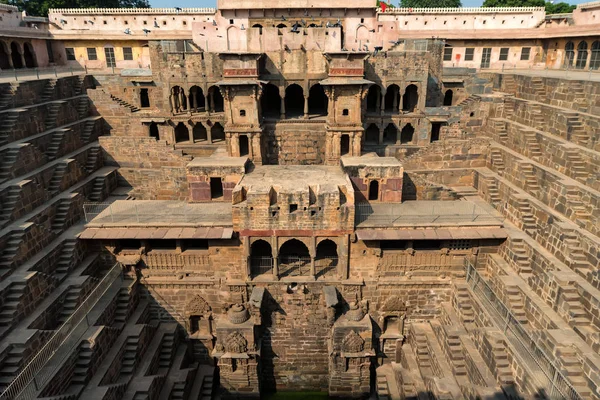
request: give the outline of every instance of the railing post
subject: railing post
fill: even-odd
[[[15,80],[18,81],[18,79],[17,70],[15,69],[13,69],[15,76]]]

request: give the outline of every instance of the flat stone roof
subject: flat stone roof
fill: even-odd
[[[425,200],[407,201],[403,203],[362,203],[356,205],[356,230],[367,228],[396,229],[414,229],[418,227],[454,227],[452,228],[491,226],[502,227],[504,219],[493,207],[482,203],[464,199],[453,201],[445,201]]]
[[[343,166],[375,166],[373,167],[387,166],[394,167],[403,165],[394,157],[381,157],[370,155],[365,156],[361,156],[357,157],[345,156],[341,157],[341,161]]]
[[[85,228],[111,228],[146,227],[150,228],[163,227],[232,227],[232,204],[225,202],[191,203],[181,201],[161,200],[117,200],[110,204],[95,204],[85,209],[88,222]]]
[[[285,165],[281,166],[257,166],[252,172],[245,175],[240,182],[239,185],[246,187],[250,190],[257,191],[267,191],[272,187],[288,192],[298,192],[308,190],[308,186],[334,187],[351,185],[344,172],[337,166],[318,166]]]

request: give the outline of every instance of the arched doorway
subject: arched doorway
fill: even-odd
[[[11,68],[9,60],[8,50],[5,43],[0,41],[0,69],[9,69]]]
[[[569,41],[565,46],[565,56],[564,63],[565,67],[572,67],[574,62],[575,57],[574,44],[573,42]]]
[[[193,130],[193,134],[194,142],[203,142],[208,140],[207,133],[207,131],[203,124],[198,122],[194,125]]]
[[[336,269],[338,264],[338,257],[337,246],[335,242],[329,239],[327,239],[322,241],[317,245],[315,263],[315,277],[335,276]]]
[[[407,144],[412,142],[413,138],[414,131],[414,127],[409,123],[403,127],[401,133],[401,144]]]
[[[238,28],[234,26],[230,26],[227,30],[227,38],[228,50],[232,51],[233,50],[238,50],[242,49],[242,38],[240,32]]]
[[[592,70],[596,70],[600,69],[600,41],[594,41],[592,45],[591,50],[590,69]]]
[[[380,112],[381,92],[381,88],[377,85],[373,85],[369,87],[367,95],[367,112],[373,113]]]
[[[393,84],[387,87],[385,98],[385,112],[390,113],[398,113],[399,107],[398,109],[400,95],[399,86],[395,84]]]
[[[366,130],[365,133],[365,143],[368,144],[378,144],[379,142],[379,128],[374,124],[370,124]]]
[[[323,115],[327,115],[328,111],[328,99],[323,88],[320,84],[315,84],[310,88],[308,102],[309,114]]]
[[[266,241],[261,239],[252,243],[250,250],[250,265],[251,273],[252,277],[264,274],[272,274],[273,262],[272,250],[271,245]]]
[[[303,89],[297,84],[292,84],[286,88],[285,95],[285,101],[286,117],[289,118],[297,117],[303,115],[304,111],[304,98]]]
[[[157,123],[153,122],[149,125],[149,135],[157,140],[159,140],[159,131]]]
[[[252,25],[252,28],[258,28],[259,34],[260,35],[262,35],[262,32],[263,26],[259,24],[256,24]]]
[[[575,67],[578,69],[585,69],[587,63],[588,51],[587,52],[588,46],[586,41],[582,41],[578,44],[577,53],[577,57]]]
[[[183,122],[179,122],[175,128],[175,142],[177,143],[189,141],[189,130],[187,126]]]
[[[21,49],[18,43],[16,42],[12,42],[11,45],[11,56],[13,64],[13,68],[18,69],[23,68],[23,65],[21,57]]]
[[[418,89],[416,85],[412,84],[407,87],[405,93],[403,97],[403,111],[410,112],[414,112],[417,106],[418,102]]]
[[[279,253],[279,275],[282,277],[291,276],[310,275],[310,266],[311,260],[309,251],[306,245],[302,242],[296,239],[287,240],[280,248]]]
[[[379,198],[379,183],[377,180],[373,180],[369,182],[368,195],[368,200],[373,201],[377,201]]]
[[[203,91],[201,87],[195,85],[190,88],[189,95],[190,108],[196,111],[205,109],[205,99]]]
[[[211,86],[209,89],[209,101],[213,104],[210,104],[210,107],[211,111],[216,112],[223,112],[224,110],[224,102],[223,97],[218,87],[216,86]]]
[[[225,141],[225,134],[223,126],[218,122],[211,127],[211,134],[212,142],[214,142],[212,143]]]
[[[279,93],[279,89],[274,85],[269,83],[263,87],[263,91],[261,99],[261,109],[263,117],[273,118],[277,118],[280,116],[281,106],[281,98]]]
[[[453,91],[450,89],[448,89],[445,93],[443,103],[444,106],[452,106],[453,95]]]
[[[24,43],[24,52],[25,66],[28,68],[33,68],[37,67],[37,61],[36,63],[35,53],[31,44],[32,43]]]
[[[239,148],[240,156],[248,156],[249,154],[249,143],[248,136],[246,135],[240,135],[239,138]]]
[[[396,126],[393,123],[389,123],[384,130],[383,141],[386,144],[395,144],[397,140],[397,135],[398,131]]]
[[[187,100],[184,89],[179,86],[175,86],[171,88],[171,100],[173,107],[174,112],[177,113],[187,110]]]

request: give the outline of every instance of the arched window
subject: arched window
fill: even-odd
[[[281,23],[277,25],[277,28],[282,29],[287,28],[287,26],[285,24]]]
[[[377,85],[373,85],[369,87],[367,95],[367,112],[380,112],[381,92],[381,88]]]
[[[412,142],[413,138],[414,131],[414,127],[409,123],[402,128],[401,135],[401,144],[407,144]]]
[[[572,67],[574,62],[575,55],[574,46],[573,42],[569,41],[565,46],[565,56],[564,63],[565,67]]]
[[[9,69],[10,67],[9,59],[8,50],[5,43],[0,41],[0,69]]]
[[[266,241],[261,239],[252,243],[250,250],[250,263],[251,275],[254,277],[263,274],[272,274],[273,261],[272,250],[271,245]]]
[[[258,28],[259,32],[259,35],[262,35],[262,30],[263,26],[259,24],[256,24],[252,25],[252,28]]]
[[[205,99],[203,91],[201,87],[195,85],[191,87],[189,93],[189,97],[190,109],[195,110],[205,110]]]
[[[444,106],[452,106],[453,95],[453,91],[449,89],[445,92],[443,103]]]
[[[171,100],[173,108],[173,113],[178,113],[187,110],[187,98],[185,92],[183,88],[179,86],[175,86],[171,88]]]
[[[329,239],[325,239],[318,244],[316,249],[315,268],[315,276],[317,277],[330,276],[335,275],[336,268],[338,264],[338,255],[336,243]]]
[[[35,55],[35,53],[31,44],[32,43],[25,43],[24,46],[24,52],[25,66],[28,68],[33,68],[37,67],[37,63]]]
[[[23,65],[21,57],[21,49],[18,43],[16,42],[12,42],[11,45],[11,56],[13,64],[13,68],[18,69],[23,68]]]
[[[263,88],[263,92],[261,98],[261,109],[263,117],[268,118],[277,118],[280,116],[281,106],[281,98],[279,93],[279,89],[274,85],[268,82]]]
[[[395,144],[397,140],[397,135],[398,131],[394,123],[389,123],[384,130],[383,141],[386,144]]]
[[[578,69],[583,69],[585,68],[587,63],[588,51],[587,52],[588,47],[587,42],[583,41],[581,41],[578,45],[577,52],[577,56],[576,63],[575,67]]]
[[[591,50],[590,69],[592,70],[596,70],[600,69],[600,41],[594,41],[592,45]]]
[[[218,122],[211,127],[211,135],[212,141],[213,143],[217,142],[221,142],[225,141],[225,134],[223,126]]]
[[[285,95],[285,101],[286,117],[289,118],[296,116],[303,115],[304,111],[304,98],[303,89],[297,84],[292,84],[286,88]]]
[[[202,142],[207,141],[207,131],[203,124],[198,122],[194,125],[193,130],[193,134],[194,142]]]
[[[410,112],[415,112],[418,102],[418,89],[416,85],[412,84],[406,88],[405,93],[403,97],[403,111]]]
[[[328,109],[328,99],[324,91],[323,87],[319,84],[315,84],[310,88],[309,93],[308,104],[309,110],[309,114],[323,115],[327,115]]]
[[[189,141],[189,130],[187,126],[183,122],[179,122],[175,128],[175,142],[178,143],[186,141]]]
[[[379,142],[379,128],[374,124],[370,124],[366,130],[365,133],[365,143],[368,144],[378,144]]]
[[[400,92],[398,85],[393,84],[387,87],[385,98],[385,112],[390,113],[398,113],[399,108],[399,104]]]
[[[379,198],[379,183],[377,180],[373,180],[369,183],[368,194],[368,199],[371,201],[377,201]]]
[[[239,138],[239,155],[241,156],[245,156],[249,155],[249,143],[248,136],[246,135],[240,135]]]
[[[209,105],[210,109],[214,112],[223,112],[224,110],[224,102],[223,97],[218,87],[216,86],[212,86],[208,89],[209,93],[209,101],[211,104]]]
[[[289,276],[310,275],[310,266],[311,260],[309,251],[306,245],[302,242],[296,239],[292,239],[285,242],[281,247],[279,251],[279,273],[281,277]]]

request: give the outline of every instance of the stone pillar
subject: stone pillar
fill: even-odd
[[[203,96],[205,97],[205,112],[209,114],[211,110],[210,108],[209,101],[209,96],[207,95]]]
[[[214,93],[211,91],[209,94],[209,103],[210,111],[213,111],[214,109]]]
[[[308,114],[309,110],[308,103],[308,98],[306,95],[304,98],[304,119],[308,119]]]
[[[190,90],[190,96],[191,110],[196,110],[197,108],[197,89],[196,87],[192,87]]]
[[[286,117],[285,100],[285,98],[284,97],[280,97],[280,119],[285,119]]]
[[[273,275],[275,280],[279,280],[278,261],[278,240],[276,236],[271,238],[271,242],[273,262]]]
[[[188,131],[190,143],[194,143],[193,131],[194,125],[192,122],[188,122],[188,127],[189,125]]]
[[[352,156],[360,156],[361,152],[361,144],[363,132],[358,131],[351,135],[351,139],[353,139],[353,143]]]
[[[21,57],[21,61],[23,66],[23,68],[27,68],[26,63],[26,61],[24,55],[24,51],[21,53],[19,53]]]
[[[250,152],[253,162],[258,165],[262,165],[262,159],[261,138],[261,134],[259,131],[258,133],[254,133],[252,136],[252,140],[250,148],[251,154]]]
[[[173,93],[173,89],[171,87],[169,97],[169,102],[170,110],[171,114],[174,114],[175,106],[175,101]]]
[[[381,96],[380,110],[380,114],[383,115],[385,110],[385,91],[382,91]]]
[[[184,99],[185,93],[184,95],[184,91],[181,87],[178,92],[179,107],[179,111],[182,111],[183,109]]]
[[[310,274],[314,279],[316,276],[316,268],[315,264],[316,252],[316,238],[317,237],[313,236],[311,237],[310,250],[311,263],[310,270]]]
[[[399,107],[399,112],[400,114],[404,113],[403,108],[403,98],[405,94],[405,90],[400,89],[399,96],[400,94]]]
[[[383,142],[384,128],[383,130],[381,126],[379,126],[379,136],[378,143],[381,145]]]
[[[379,109],[381,109],[381,96],[378,96],[377,100],[376,101],[376,110]]]
[[[349,265],[348,261],[349,245],[348,246],[349,240],[349,235],[344,235],[346,236],[342,236],[338,250],[338,275],[340,279],[348,279],[349,275]]]
[[[12,50],[10,44],[7,43],[6,53],[8,58],[9,67],[13,69],[14,69],[14,65],[12,59]]]
[[[247,277],[251,279],[251,271],[250,250],[250,237],[245,237],[243,243],[244,249],[244,253],[246,257],[246,269]]]
[[[392,110],[398,110],[398,91],[395,91],[394,89],[394,94]]]
[[[209,127],[205,126],[207,133],[207,141],[212,144],[212,133],[210,125]]]

